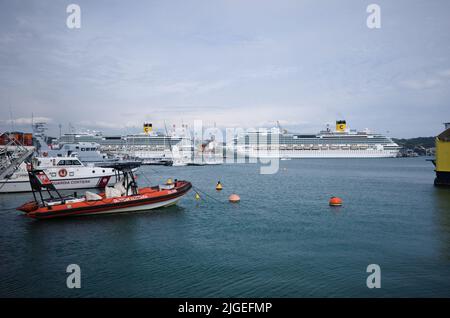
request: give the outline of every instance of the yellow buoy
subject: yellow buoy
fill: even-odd
[[[198,200],[200,200],[200,197],[198,193],[195,194],[195,199]]]
[[[173,184],[173,182],[171,178],[168,178],[166,182],[167,185],[169,185]]]
[[[240,199],[239,195],[235,194],[231,194],[229,197],[229,201],[232,203],[237,203],[241,200]]]
[[[222,185],[220,181],[219,180],[216,186],[216,190],[219,191],[223,189]]]

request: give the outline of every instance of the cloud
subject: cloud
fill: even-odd
[[[450,77],[450,69],[445,69],[447,70],[440,71],[438,74],[443,77]]]
[[[287,75],[294,74],[298,71],[298,67],[288,66],[269,65],[254,69],[250,69],[242,71],[238,73],[237,77],[243,79],[277,79]]]
[[[218,80],[216,81],[183,81],[161,85],[156,85],[153,89],[154,92],[160,94],[172,94],[176,93],[185,94],[197,94],[206,93],[223,88],[230,84],[230,80]]]
[[[119,124],[115,122],[111,121],[112,122],[100,121],[96,121],[82,120],[84,121],[80,121],[75,124],[78,128],[79,126],[84,127],[91,127],[103,129],[118,129],[135,128],[139,128],[142,123],[135,122],[133,121],[129,121],[122,123]]]
[[[158,84],[150,87],[149,91],[154,93],[150,95],[176,94],[189,95],[205,94],[225,88],[232,85],[238,85],[244,82],[269,79],[269,80],[282,78],[281,77],[296,73],[298,71],[297,67],[293,67],[274,65],[267,65],[256,68],[249,68],[235,71],[232,73],[227,75],[229,70],[225,69],[217,69],[216,72],[221,72],[221,78],[196,80],[175,80],[172,82],[164,84]],[[199,78],[202,74],[198,74]]]
[[[422,79],[410,79],[401,81],[400,84],[401,86],[409,89],[420,90],[425,90],[435,88],[441,86],[446,83],[450,80],[450,69],[443,69],[443,70],[435,72],[428,73],[428,77],[420,78]]]
[[[411,80],[406,80],[401,82],[401,85],[406,88],[410,89],[419,90],[431,89],[436,87],[439,86],[442,82],[441,80],[437,78],[432,78],[434,79]]]
[[[46,117],[23,117],[19,118],[6,120],[2,120],[3,123],[7,124],[24,125],[31,125],[34,121],[34,123],[39,122],[43,122],[48,123],[52,122],[52,118]]]

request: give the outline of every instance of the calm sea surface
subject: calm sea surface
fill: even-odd
[[[30,194],[0,195],[0,296],[5,297],[225,297],[358,297],[450,296],[450,190],[433,187],[434,166],[423,158],[345,160],[321,159],[280,161],[280,171],[273,175],[260,175],[258,164],[248,164],[194,167],[142,167],[142,171],[154,185],[170,177],[190,180],[195,186],[221,202],[200,194],[203,200],[195,201],[193,190],[175,206],[146,213],[83,217],[44,221],[38,221],[27,218],[14,208],[30,198]],[[73,262],[81,267],[81,289],[67,289],[66,284],[66,267]],[[373,263],[381,266],[381,289],[367,289],[366,284],[366,266]],[[331,195],[343,197],[344,207],[330,208],[327,201]],[[241,196],[241,204],[227,203],[227,195],[234,192]],[[225,190],[217,193],[214,188],[219,179]],[[146,178],[139,176],[140,185],[146,185]]]

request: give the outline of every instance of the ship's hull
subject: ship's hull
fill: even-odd
[[[132,206],[123,208],[107,210],[87,213],[87,214],[91,215],[110,214],[121,213],[134,212],[145,211],[160,208],[171,206],[177,204],[177,203],[181,198],[181,196],[176,198],[160,202],[146,204],[138,206]]]
[[[238,155],[253,158],[270,158],[297,159],[304,158],[393,158],[397,156],[399,150],[291,150],[269,151],[260,151],[238,150]]]

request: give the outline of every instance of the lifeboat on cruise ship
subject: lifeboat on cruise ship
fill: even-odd
[[[158,186],[138,188],[133,173],[134,163],[122,163],[113,163],[115,169],[123,172],[124,176],[124,180],[111,187],[106,187],[105,192],[99,194],[88,192],[83,196],[63,196],[59,193],[43,170],[29,170],[30,183],[33,193],[34,200],[24,204],[17,209],[25,212],[27,216],[39,219],[73,216],[118,213],[149,210],[169,206],[177,203],[192,187],[191,183],[187,181],[176,181]],[[44,198],[44,194],[48,194],[49,198]]]

